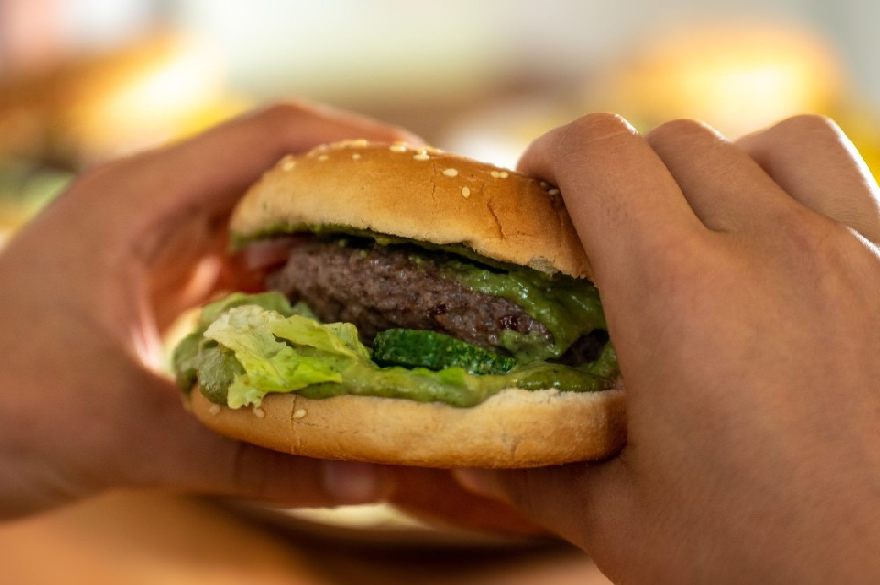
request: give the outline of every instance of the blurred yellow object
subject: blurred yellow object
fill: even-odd
[[[669,119],[684,117],[703,120],[729,135],[734,136],[763,127],[779,119],[801,112],[825,112],[839,99],[842,83],[840,70],[833,52],[821,40],[806,32],[774,27],[710,26],[671,34],[649,44],[628,63],[624,63],[605,73],[588,90],[587,103],[621,113],[647,128]]]
[[[203,128],[240,111],[245,105],[223,93],[223,74],[218,57],[199,43],[172,34],[158,34],[121,51],[79,58],[50,71],[29,77],[10,80],[0,87],[0,154],[62,163],[69,166],[106,159],[133,150],[156,145]]]

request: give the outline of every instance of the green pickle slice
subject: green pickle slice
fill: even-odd
[[[389,329],[375,335],[372,358],[379,365],[403,366],[411,368],[421,367],[437,371],[447,368],[461,368],[472,374],[503,374],[511,370],[516,364],[516,359],[435,331],[402,329]]]

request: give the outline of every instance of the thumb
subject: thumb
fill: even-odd
[[[374,502],[387,499],[393,489],[391,472],[383,467],[354,462],[328,461],[288,455],[223,437],[204,427],[181,404],[179,393],[166,380],[154,378],[153,384],[140,406],[149,412],[141,414],[137,441],[129,444],[129,449],[136,445],[136,453],[129,452],[121,483],[138,486],[157,487],[179,491],[247,498],[293,506],[328,506]]]
[[[632,499],[628,471],[622,460],[618,458],[599,464],[583,462],[574,464],[511,471],[500,471],[476,469],[461,469],[454,472],[457,480],[465,488],[482,496],[500,500],[510,504],[527,518],[552,531],[589,552],[598,562],[605,549],[610,549],[610,553],[617,554],[619,547],[615,546],[626,534]]]

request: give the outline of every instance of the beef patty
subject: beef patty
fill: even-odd
[[[267,277],[267,288],[282,292],[292,299],[305,301],[322,322],[348,322],[356,324],[364,341],[370,343],[377,332],[393,328],[436,330],[475,344],[492,347],[501,345],[500,336],[506,330],[543,336],[551,343],[552,335],[543,324],[534,319],[518,305],[507,299],[472,290],[443,272],[437,259],[396,246],[346,247],[339,242],[315,240],[301,243],[293,247],[286,265]]]

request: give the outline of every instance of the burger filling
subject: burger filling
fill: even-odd
[[[350,394],[444,402],[456,406],[474,406],[504,388],[592,391],[610,388],[617,373],[616,357],[609,341],[597,289],[587,281],[494,262],[454,248],[422,247],[413,242],[358,232],[353,235],[313,235],[295,239],[278,237],[251,245],[276,250],[264,283],[269,292],[253,295],[236,293],[203,308],[196,331],[184,339],[175,351],[174,364],[179,384],[188,391],[196,385],[211,401],[234,408],[259,404],[267,393],[296,392],[311,399]]]

